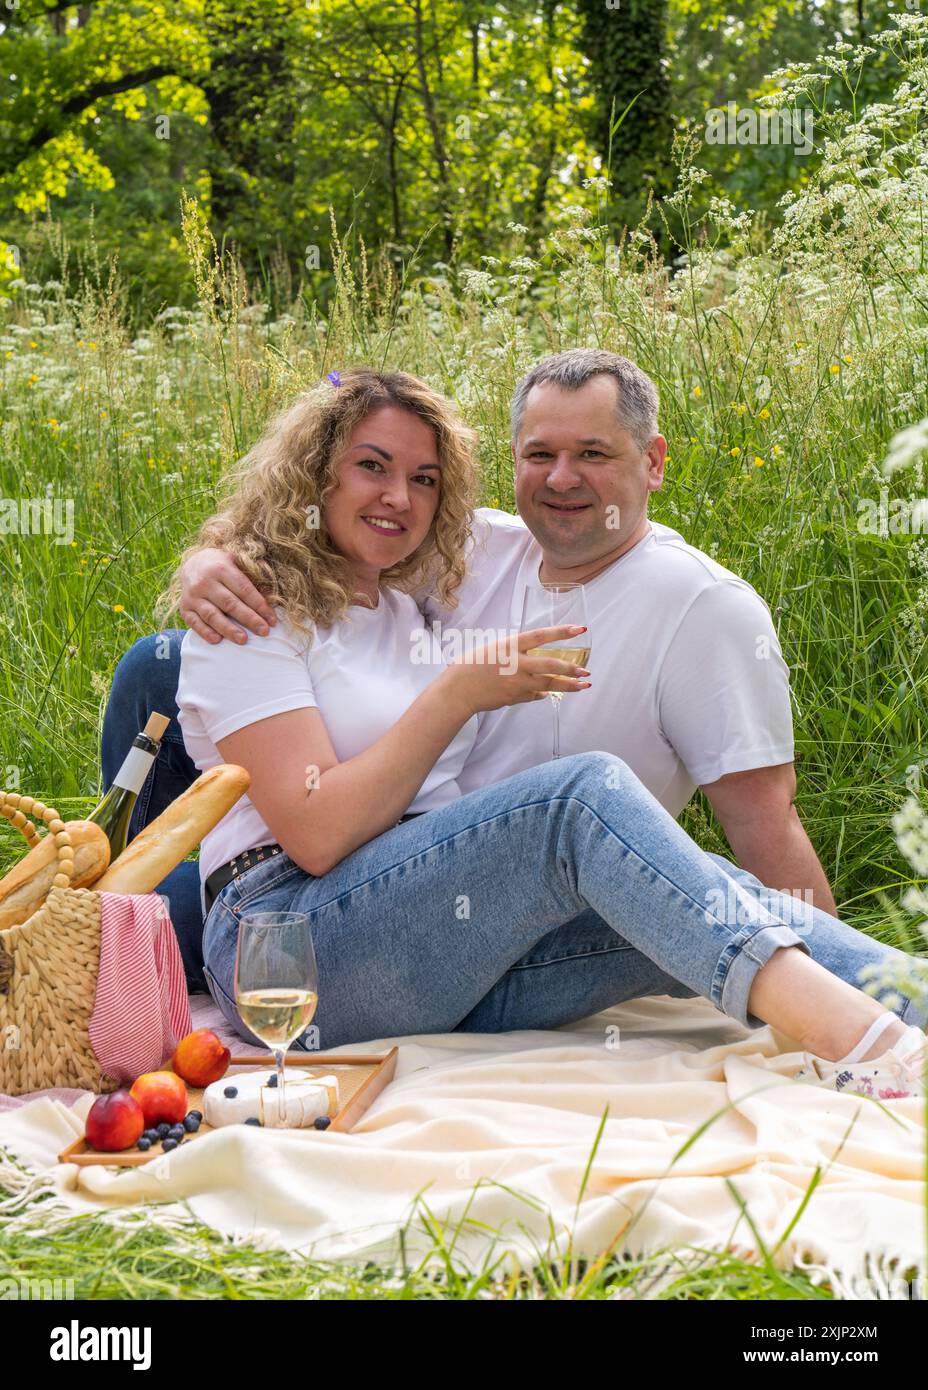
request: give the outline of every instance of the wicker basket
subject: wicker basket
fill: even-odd
[[[30,797],[0,791],[0,813],[22,832],[30,850],[41,842],[36,826],[26,817],[45,822],[56,841],[58,864],[53,886],[42,906],[24,923],[0,930],[0,1092],[15,1096],[52,1087],[70,1087],[103,1092],[117,1089],[118,1081],[104,1074],[92,1047],[88,1031],[95,1000],[100,958],[101,922],[101,894],[88,889],[71,889],[75,861],[70,836],[57,812]]]

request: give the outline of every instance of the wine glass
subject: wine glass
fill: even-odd
[[[307,913],[282,911],[246,913],[240,919],[235,966],[235,994],[238,1011],[245,1025],[272,1050],[276,1063],[278,1098],[278,1124],[285,1123],[284,1087],[285,1083],[284,1058],[288,1047],[310,1024],[318,1004],[318,972]]]
[[[576,625],[585,627],[586,631],[571,638],[562,638],[529,650],[530,654],[551,656],[584,667],[588,665],[592,643],[584,585],[580,583],[562,582],[551,582],[527,587],[524,595],[521,625],[522,632],[545,627]],[[552,758],[560,758],[559,710],[564,691],[555,689],[546,692],[552,703],[554,714],[553,747]],[[553,682],[561,677],[551,676]]]

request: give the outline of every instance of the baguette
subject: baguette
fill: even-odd
[[[233,764],[221,764],[207,770],[159,816],[131,841],[94,886],[94,890],[123,894],[140,894],[152,891],[200,842],[205,835],[220,821],[250,786],[250,776],[244,768]]]
[[[49,833],[0,881],[0,930],[25,922],[44,903],[58,870],[56,835]],[[110,844],[105,832],[95,823],[83,820],[64,822],[70,835],[73,851],[74,873],[69,887],[80,888],[94,884],[107,869],[110,859]]]

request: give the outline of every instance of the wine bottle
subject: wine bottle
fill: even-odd
[[[129,823],[136,800],[160,747],[160,740],[170,721],[168,717],[153,712],[144,729],[136,737],[110,788],[96,808],[85,818],[99,825],[110,842],[110,864],[114,862],[126,847]]]

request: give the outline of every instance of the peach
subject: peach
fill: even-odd
[[[202,1088],[221,1078],[228,1069],[231,1053],[212,1030],[200,1029],[189,1034],[180,1041],[173,1055],[172,1064],[174,1071],[191,1086]]]
[[[129,1090],[122,1089],[97,1097],[89,1112],[86,1123],[85,1134],[88,1143],[95,1149],[103,1151],[120,1151],[133,1147],[142,1135],[145,1125],[145,1119],[142,1107]]]
[[[157,1071],[142,1074],[130,1087],[130,1094],[141,1106],[144,1116],[145,1127],[152,1127],[161,1122],[179,1123],[183,1121],[187,1112],[187,1090],[182,1078],[171,1071]]]

